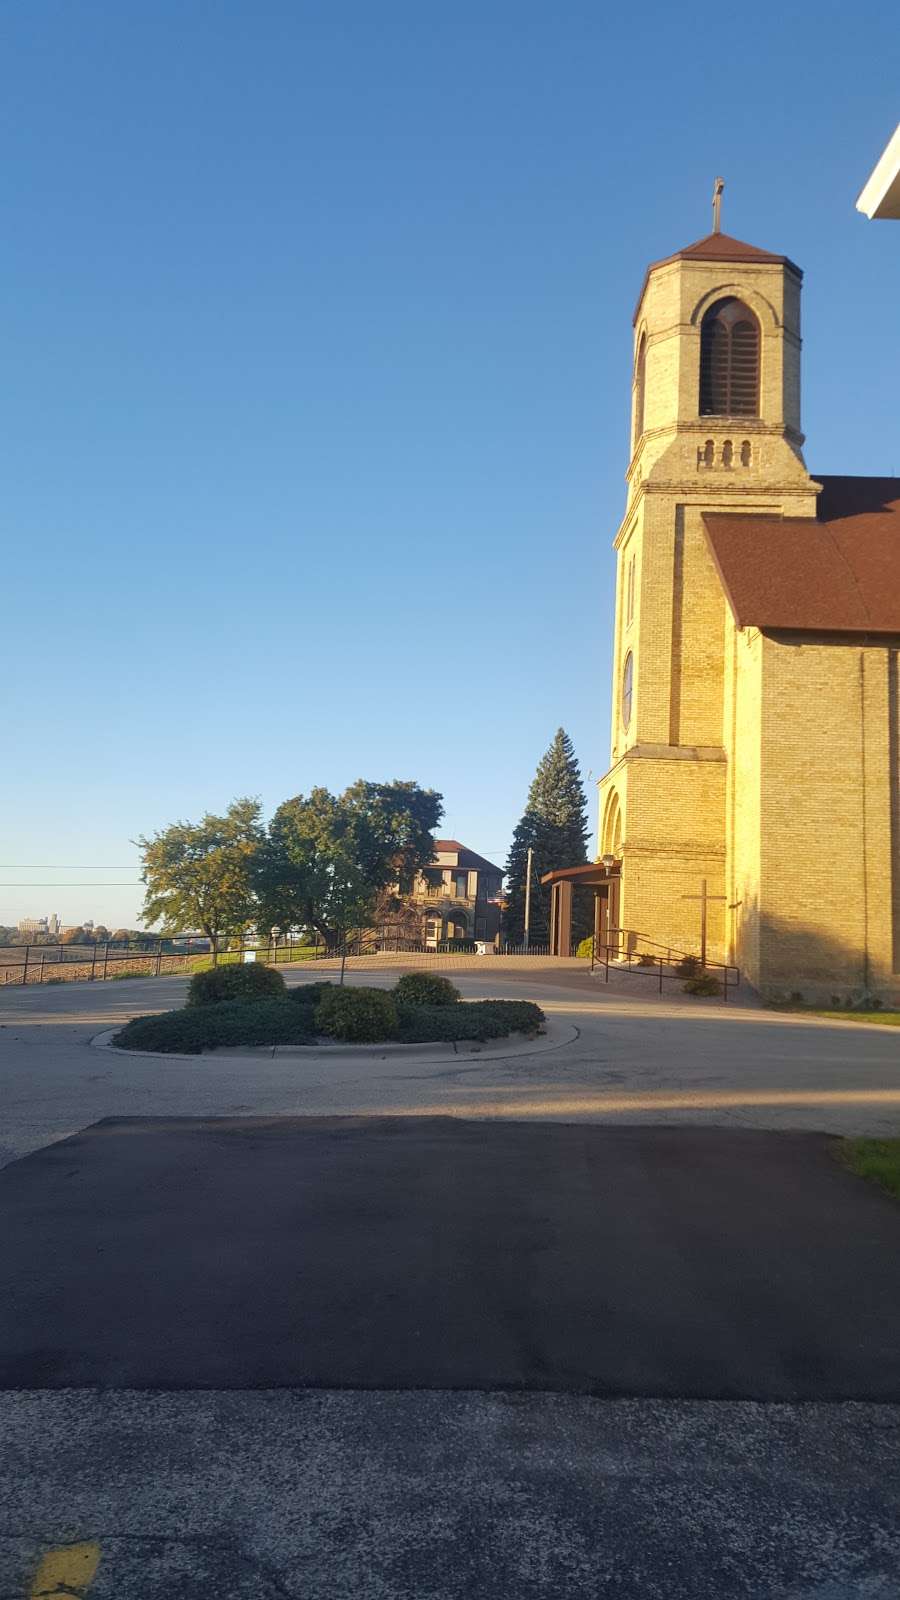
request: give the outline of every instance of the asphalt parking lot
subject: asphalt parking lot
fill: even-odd
[[[225,1119],[112,1119],[34,1154],[0,1173],[5,1244],[0,1265],[0,1382],[4,1387],[492,1389],[552,1390],[635,1397],[900,1400],[900,1207],[842,1168],[827,1136],[745,1130],[600,1127],[433,1118],[243,1118]]]

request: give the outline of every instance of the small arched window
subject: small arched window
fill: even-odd
[[[622,686],[621,712],[623,728],[627,730],[631,721],[633,705],[633,654],[629,651],[624,662]]]
[[[757,319],[744,303],[734,298],[725,298],[715,303],[704,315],[701,325],[700,376],[700,415],[733,416],[758,416],[759,410],[760,333]]]
[[[635,366],[634,436],[634,448],[636,448],[644,432],[645,369],[646,365],[646,335],[642,334],[639,343]]]

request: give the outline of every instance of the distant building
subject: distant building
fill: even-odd
[[[48,920],[47,925],[49,934],[54,937],[58,935],[60,928],[59,918],[57,913],[52,913]]]
[[[409,882],[397,885],[403,900],[421,916],[421,940],[431,949],[445,943],[477,940],[494,941],[499,931],[502,869],[454,839],[437,839],[435,843],[433,861]]]
[[[37,934],[46,935],[48,932],[48,922],[47,918],[23,918],[17,923],[18,931],[23,934]]]

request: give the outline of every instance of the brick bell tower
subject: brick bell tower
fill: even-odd
[[[726,892],[726,808],[734,803],[735,778],[727,749],[726,603],[702,524],[703,512],[726,511],[813,518],[818,487],[805,471],[800,415],[800,269],[786,257],[748,245],[717,230],[721,184],[717,179],[713,234],[648,267],[635,313],[631,446],[626,514],[616,537],[617,567],[610,768],[599,784],[599,853],[621,860],[619,926],[662,944],[695,952],[699,937],[699,886],[706,879],[709,905],[709,957],[730,959],[730,923]]]

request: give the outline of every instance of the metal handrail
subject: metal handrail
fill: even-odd
[[[658,950],[666,950],[666,956],[654,956],[649,952],[624,949],[621,942],[600,944],[599,948],[603,953],[602,965],[605,971],[605,982],[609,982],[610,959],[624,961],[626,971],[631,973],[633,960],[646,972],[657,966],[659,993],[663,993],[663,980],[665,976],[675,977],[681,975],[674,972],[666,973],[666,966],[677,966],[678,962],[672,963],[673,954],[680,961],[689,960],[695,962],[700,971],[715,967],[722,971],[722,1001],[727,1004],[730,972],[735,974],[731,987],[740,987],[740,969],[734,964],[715,961],[708,958],[703,962],[698,954],[682,951],[675,947],[665,945],[633,930],[621,928],[608,929],[608,934],[621,935],[623,939],[642,939],[648,944],[654,944]],[[593,973],[597,959],[598,944],[595,936],[592,940],[591,969]],[[649,960],[640,961],[642,953],[649,956]]]

